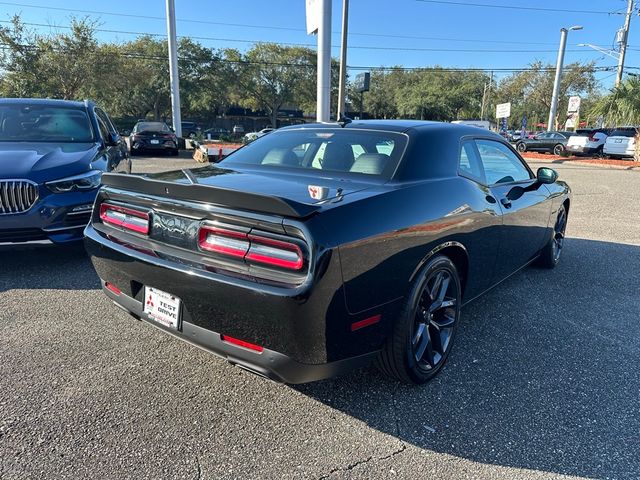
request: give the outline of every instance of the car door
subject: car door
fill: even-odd
[[[547,149],[550,141],[550,133],[543,133],[535,136],[531,141],[531,145],[529,150],[534,150],[538,151]]]
[[[538,183],[535,177],[524,161],[507,145],[499,141],[486,139],[476,139],[475,142],[483,167],[487,184],[501,207],[503,219],[498,258],[494,271],[493,282],[500,281],[526,264],[535,257],[548,238],[551,207],[548,188]]]
[[[97,107],[94,110],[103,142],[104,154],[107,160],[107,171],[130,172],[131,168],[126,146],[125,142],[116,130],[107,114],[101,109]],[[113,143],[112,139],[117,139]]]

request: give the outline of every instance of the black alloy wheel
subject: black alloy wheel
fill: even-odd
[[[461,286],[457,270],[449,258],[442,256],[437,256],[427,263],[412,286],[411,292],[401,315],[378,360],[378,365],[383,372],[406,383],[423,384],[435,376],[443,366],[451,350],[459,321],[461,301]]]
[[[527,149],[527,147],[525,143],[523,142],[519,142],[516,147],[518,152],[525,152]]]
[[[563,145],[561,144],[556,144],[553,149],[553,153],[558,156],[563,154],[565,149]]]
[[[541,250],[538,263],[543,267],[548,268],[554,268],[559,263],[564,244],[568,215],[564,205],[559,208],[551,238],[542,250]]]

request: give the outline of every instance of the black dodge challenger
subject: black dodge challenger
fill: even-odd
[[[248,370],[280,382],[299,383],[326,378],[375,359],[382,371],[406,383],[423,383],[439,372],[449,355],[460,319],[461,307],[533,261],[552,268],[559,262],[571,199],[570,190],[550,168],[540,168],[535,175],[512,147],[497,135],[475,127],[418,121],[360,121],[343,124],[318,124],[283,128],[244,147],[214,166],[145,176],[105,174],[86,233],[86,245],[107,296],[134,316]]]

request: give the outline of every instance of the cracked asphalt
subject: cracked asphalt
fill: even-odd
[[[462,324],[449,363],[435,380],[423,387],[400,386],[370,368],[330,380],[294,387],[276,384],[250,374],[196,348],[169,337],[115,308],[99,291],[99,282],[81,247],[0,251],[0,479],[103,479],[368,478],[517,479],[581,478],[640,479],[640,296],[640,172],[571,165],[557,165],[561,178],[571,182],[574,192],[564,257],[554,272],[529,267],[463,310]],[[135,171],[199,166],[188,159],[135,158]]]

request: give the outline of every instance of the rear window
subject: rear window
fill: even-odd
[[[170,132],[169,127],[165,123],[161,122],[141,122],[136,124],[134,128],[134,132],[142,132],[146,131],[157,132]]]
[[[407,136],[394,132],[332,128],[277,131],[262,137],[235,152],[221,162],[222,166],[247,165],[266,169],[289,168],[304,170],[306,174],[315,174],[322,176],[339,173],[343,176],[356,174],[390,178],[399,162],[407,142]]]
[[[626,128],[622,129],[615,129],[611,134],[611,136],[634,137],[635,137],[637,132],[638,131],[634,128]]]
[[[5,104],[0,107],[0,141],[11,142],[42,142],[65,143],[75,143],[94,142],[93,130],[87,113],[84,109],[53,106],[17,104]]]

